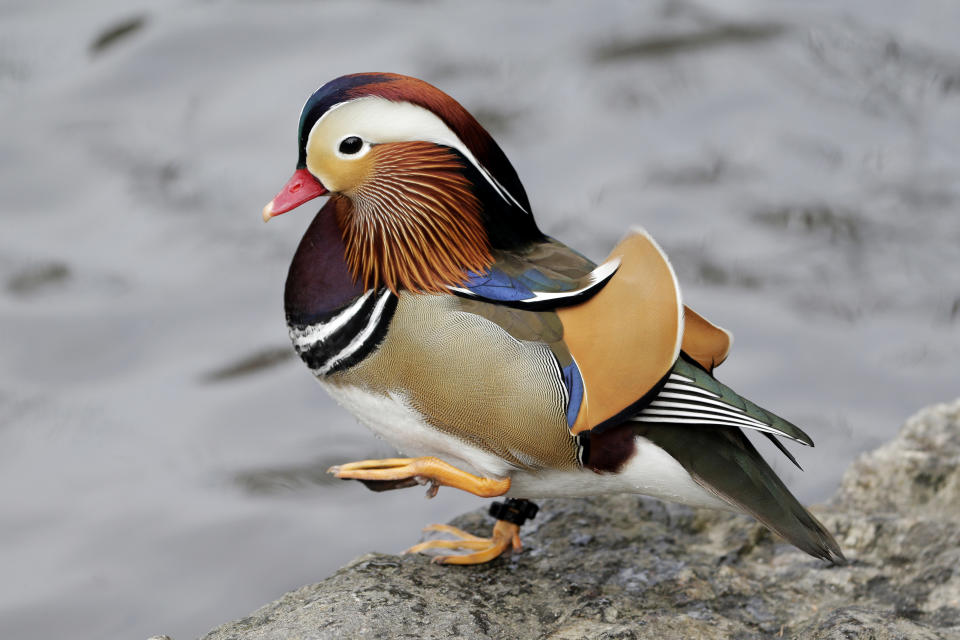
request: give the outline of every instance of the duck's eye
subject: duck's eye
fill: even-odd
[[[363,146],[363,142],[362,139],[356,136],[350,136],[342,140],[339,146],[339,151],[344,154],[354,154],[360,151]]]

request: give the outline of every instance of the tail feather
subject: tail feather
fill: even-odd
[[[681,429],[674,425],[642,423],[634,423],[634,431],[665,450],[680,463],[701,486],[743,511],[752,515],[769,528],[808,554],[838,564],[845,564],[845,558],[837,542],[821,523],[794,497],[738,427],[721,429],[708,425],[686,425]]]

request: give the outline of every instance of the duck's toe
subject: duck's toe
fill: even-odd
[[[426,541],[407,549],[404,553],[420,553],[436,549],[470,550],[474,553],[434,556],[433,562],[444,564],[472,565],[486,563],[498,557],[510,549],[517,550],[522,548],[519,536],[519,525],[498,519],[489,538],[479,537],[448,525],[431,525],[424,530],[431,531],[438,531],[450,534],[458,538],[453,540],[442,539]]]

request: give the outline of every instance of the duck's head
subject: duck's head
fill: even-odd
[[[517,174],[496,142],[458,102],[426,82],[402,75],[378,73],[341,76],[318,89],[304,104],[299,123],[299,160],[293,176],[262,212],[265,221],[322,195],[333,195],[329,215],[336,215],[345,241],[347,260],[355,277],[367,287],[385,286],[432,292],[463,281],[469,271],[482,271],[492,262],[491,250],[517,248],[543,237],[533,221],[527,197]]]

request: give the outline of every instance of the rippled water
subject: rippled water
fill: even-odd
[[[286,264],[311,215],[304,209],[263,226],[258,212],[293,170],[298,111],[307,93],[334,76],[359,70],[391,70],[426,78],[458,98],[490,128],[521,173],[543,229],[600,259],[630,225],[645,225],[670,253],[690,305],[738,335],[733,355],[718,375],[736,389],[805,427],[819,447],[797,452],[806,474],[776,462],[789,484],[808,502],[828,497],[852,457],[890,437],[913,409],[960,393],[960,5],[954,2],[761,3],[747,0],[705,3],[498,3],[100,2],[7,2],[0,4],[0,186],[3,196],[0,266],[0,630],[2,638],[194,636],[306,582],[319,580],[353,556],[368,550],[397,551],[417,541],[419,527],[481,504],[447,489],[433,502],[412,491],[373,495],[354,483],[330,482],[322,471],[333,462],[390,453],[325,396],[289,353],[280,303]]]

